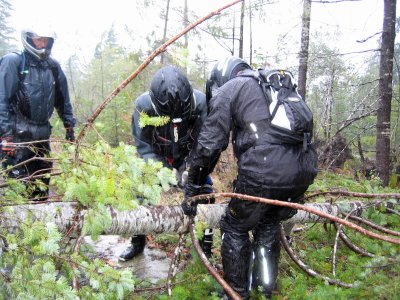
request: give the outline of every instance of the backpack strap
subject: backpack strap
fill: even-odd
[[[271,87],[270,83],[266,80],[261,72],[260,73],[261,69],[257,69],[259,70],[247,70],[240,72],[237,76],[245,77],[249,77],[254,79],[258,81],[258,85],[259,84],[262,91],[267,102],[267,117],[273,119],[273,117],[276,113],[276,112],[272,115],[269,109],[270,104],[272,103],[272,99],[270,87]],[[278,106],[277,104],[276,109],[276,111]]]

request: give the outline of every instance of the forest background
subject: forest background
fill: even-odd
[[[399,99],[399,69],[397,64],[400,52],[400,44],[396,41],[394,51],[393,92],[391,100],[390,150],[389,181],[382,184],[375,172],[377,110],[379,102],[379,70],[383,15],[383,1],[313,1],[311,6],[306,98],[315,116],[314,138],[319,146],[319,153],[321,174],[328,174],[321,180],[325,180],[331,176],[323,170],[329,170],[361,181],[369,187],[365,191],[375,191],[371,184],[397,189],[400,170],[399,135],[400,106]],[[77,132],[85,125],[88,119],[109,94],[139,66],[150,53],[193,21],[229,1],[217,1],[183,1],[123,1],[114,3],[86,1],[77,3],[54,1],[12,1],[0,0],[0,55],[21,48],[17,33],[21,28],[39,23],[53,27],[58,36],[54,48],[54,57],[60,60],[68,78],[71,97],[78,122]],[[123,161],[122,155],[130,152],[119,145],[133,145],[130,127],[134,99],[147,90],[152,76],[157,69],[166,64],[175,64],[183,70],[196,88],[204,91],[205,83],[209,72],[216,61],[228,55],[241,56],[255,68],[266,66],[288,69],[298,76],[303,20],[303,1],[264,1],[244,1],[244,2],[205,22],[180,39],[160,55],[111,101],[96,120],[85,138],[85,143],[93,145],[100,141],[105,144],[95,150],[98,154],[107,149]],[[72,193],[67,184],[73,185],[70,179],[58,187],[72,198],[82,198],[82,191]],[[60,120],[56,117],[52,119],[55,139],[64,137]],[[115,292],[119,297],[130,281],[129,275],[123,273],[124,282],[116,287]],[[105,224],[98,224],[89,218],[90,230],[98,233]],[[340,187],[358,187],[357,183],[337,182]],[[155,191],[149,192],[149,198],[156,199]],[[114,203],[126,209],[133,206]],[[302,296],[304,292],[298,288],[297,293]],[[110,21],[109,15],[119,16]],[[291,283],[283,282],[288,290]],[[84,19],[87,25],[78,25]],[[168,184],[168,179],[162,178],[164,184]],[[100,21],[94,22],[97,13]],[[95,277],[99,282],[105,278]],[[62,146],[54,149],[61,152]],[[81,298],[86,294],[81,289]],[[365,178],[373,181],[364,183]],[[104,11],[98,7],[110,8]],[[89,160],[90,154],[83,156]],[[100,170],[94,176],[100,176]],[[323,292],[317,288],[317,294]]]

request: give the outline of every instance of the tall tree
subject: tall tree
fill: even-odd
[[[382,35],[379,74],[379,101],[377,115],[377,121],[376,125],[377,129],[376,136],[376,162],[377,172],[384,185],[387,186],[389,182],[390,166],[390,125],[391,103],[393,88],[392,89],[393,67],[394,47],[396,15],[396,0],[384,0],[384,11]]]
[[[299,56],[299,60],[298,91],[304,100],[306,93],[306,88],[308,61],[308,55],[309,41],[310,29],[311,7],[311,0],[304,0],[303,8],[302,25],[301,42],[301,46]]]
[[[13,34],[14,30],[7,25],[7,20],[10,15],[10,13],[9,13],[12,9],[12,5],[6,0],[0,0],[0,56],[2,56],[9,52],[13,45],[12,44],[15,39],[11,36]]]
[[[167,0],[166,3],[166,9],[164,19],[164,27],[162,43],[164,43],[166,40],[167,30],[168,26],[169,10],[170,4],[170,0]],[[163,64],[164,60],[164,53],[162,53],[161,56],[161,64]]]
[[[240,18],[240,28],[239,45],[239,57],[242,58],[243,58],[243,53],[244,35],[244,24],[245,6],[245,1],[243,0],[242,2]]]

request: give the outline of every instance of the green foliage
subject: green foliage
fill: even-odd
[[[74,252],[75,239],[61,234],[53,222],[42,222],[26,219],[18,228],[11,232],[6,228],[0,228],[0,244],[4,246],[5,252],[0,253],[0,267],[3,276],[0,276],[0,299],[125,299],[135,289],[132,271],[115,269],[99,259],[94,259],[86,246]],[[121,143],[118,147],[113,148],[104,143],[98,143],[91,147],[81,146],[77,163],[72,159],[75,155],[75,146],[64,147],[64,151],[57,154],[58,167],[64,171],[61,175],[53,179],[59,193],[64,195],[63,201],[76,201],[86,211],[82,230],[83,235],[91,235],[94,240],[111,225],[111,217],[107,208],[111,206],[118,210],[135,209],[140,203],[155,204],[159,202],[162,191],[166,191],[176,180],[171,170],[162,167],[162,163],[153,161],[145,162],[137,156],[136,149],[132,146]],[[18,204],[26,194],[26,189],[16,181],[10,181],[10,187],[4,191],[9,203],[13,203],[10,197],[17,194],[16,200]],[[75,280],[81,285],[81,289],[73,289],[70,284]],[[10,215],[13,210],[12,206],[6,210]]]
[[[88,211],[84,228],[84,234],[93,234],[94,239],[101,232],[110,225],[111,219],[106,207],[110,206],[117,210],[135,209],[140,203],[147,204],[155,204],[159,202],[162,191],[168,190],[170,185],[176,182],[171,170],[164,168],[161,162],[155,162],[151,160],[147,163],[137,156],[136,149],[132,146],[121,143],[119,147],[113,148],[103,143],[98,143],[92,148],[81,147],[80,156],[80,163],[72,163],[68,157],[61,158],[60,165],[64,171],[62,175],[56,178],[55,183],[58,189],[64,196],[64,201],[77,201],[87,209],[94,209]],[[70,156],[74,154],[75,148],[69,147]]]
[[[144,128],[145,126],[149,126],[160,127],[165,125],[169,123],[170,121],[170,117],[168,116],[161,116],[151,117],[146,114],[146,112],[142,111],[141,113],[140,111],[139,126],[140,128]]]
[[[197,255],[192,251],[193,260],[184,271],[179,273],[176,278],[177,282],[182,280],[185,282],[181,285],[178,285],[172,289],[172,299],[203,300],[204,299],[219,300],[218,293],[221,292],[221,288],[214,278],[208,274],[208,272]],[[156,298],[159,300],[164,300],[171,299],[165,295],[161,295]]]

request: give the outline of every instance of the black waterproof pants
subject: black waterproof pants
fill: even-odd
[[[7,174],[9,177],[21,179],[22,178],[28,178],[27,182],[27,186],[30,192],[30,199],[41,200],[47,200],[50,178],[35,178],[35,176],[51,173],[53,163],[48,160],[42,160],[41,158],[47,157],[51,151],[49,142],[41,142],[20,146],[18,149],[14,157],[9,157],[3,161],[3,167],[5,168],[9,165],[19,165],[12,170]],[[44,184],[39,186],[34,183],[37,179]]]
[[[275,286],[277,276],[280,251],[279,226],[281,221],[290,218],[296,211],[288,208],[241,200],[233,198],[230,202],[225,215],[221,221],[222,243],[221,248],[222,262],[226,281],[231,285],[233,289],[245,299],[249,297],[250,289],[262,287],[266,296],[270,297],[271,293]],[[245,194],[273,199],[287,200],[292,195],[291,199],[298,199],[302,195],[303,191],[289,190],[271,190],[236,180],[235,185],[235,192]],[[254,242],[250,241],[249,231],[253,231]]]

